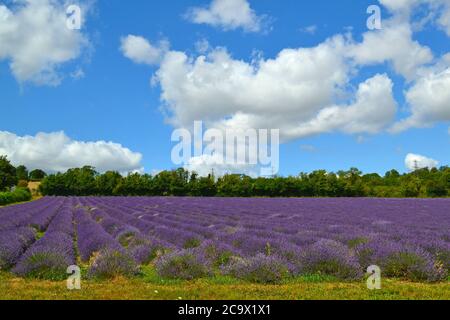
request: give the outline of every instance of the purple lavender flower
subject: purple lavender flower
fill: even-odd
[[[320,274],[333,276],[345,280],[353,280],[363,278],[362,269],[358,262],[357,258],[353,252],[346,246],[341,243],[331,240],[323,239],[313,245],[308,247],[302,252],[299,263],[299,268],[298,273],[303,274]]]
[[[433,282],[446,279],[448,275],[448,270],[445,263],[433,258],[432,254],[417,246],[411,243],[404,243],[391,241],[377,238],[368,243],[358,246],[357,249],[359,259],[364,267],[371,265],[377,265],[381,268],[384,275],[390,277],[402,278],[415,281],[426,281]]]
[[[110,235],[97,223],[93,220],[82,210],[77,210],[75,213],[75,219],[77,226],[78,249],[82,260],[86,262],[91,258],[94,253],[107,249],[114,251],[121,251],[122,248],[118,242]]]
[[[186,249],[184,250],[177,251],[164,255],[157,260],[155,266],[158,273],[161,277],[172,279],[192,280],[209,276],[212,274],[211,266],[208,260],[201,254],[191,249]]]
[[[6,231],[2,231],[0,234],[0,270],[5,270],[10,268],[16,263],[27,247],[33,243],[35,239],[35,232],[30,228],[23,227],[25,228],[18,228]]]
[[[27,276],[37,278],[57,280],[58,279],[65,279],[68,266],[73,265],[75,262],[73,250],[73,238],[65,233],[59,232],[53,232],[46,235],[37,242],[28,250],[27,250],[13,270],[14,273],[20,276]]]
[[[368,266],[374,264],[381,266],[383,275],[423,281],[436,281],[444,279],[450,268],[450,200],[446,199],[252,199],[214,198],[110,197],[52,198],[48,197],[37,201],[0,209],[0,268],[28,269],[21,274],[41,274],[37,270],[65,264],[64,254],[71,256],[67,259],[75,262],[75,254],[69,247],[70,238],[82,261],[97,261],[97,265],[110,265],[97,259],[101,253],[107,251],[130,257],[138,264],[147,264],[156,258],[160,263],[170,257],[167,252],[176,252],[184,258],[176,260],[176,255],[166,263],[169,273],[188,278],[198,274],[196,267],[201,261],[207,270],[216,270],[220,266],[229,266],[237,255],[247,262],[257,258],[277,260],[294,275],[313,273],[329,274],[346,279],[359,279]],[[28,256],[38,257],[35,263],[24,262]],[[179,268],[183,261],[187,261],[185,275]],[[54,259],[53,253],[62,258]],[[34,231],[38,231],[38,242]]]
[[[234,257],[232,263],[222,268],[223,274],[232,276],[241,279],[256,283],[271,284],[276,284],[281,282],[289,276],[288,266],[280,259],[275,256],[267,256],[263,254],[258,254],[257,256],[250,258],[238,258]]]
[[[134,259],[123,251],[119,251],[107,249],[105,249],[99,252],[88,271],[88,277],[93,278],[97,278],[104,279],[113,278],[119,276],[133,276],[139,274],[139,269]]]

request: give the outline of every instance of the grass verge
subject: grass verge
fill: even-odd
[[[405,300],[409,299],[420,300],[450,300],[449,282],[436,284],[414,283],[390,279],[384,279],[382,290],[374,291],[368,290],[364,282],[341,282],[328,278],[323,278],[316,276],[299,278],[287,281],[280,285],[260,285],[252,284],[226,277],[218,277],[193,281],[164,280],[157,276],[153,269],[149,268],[144,270],[143,275],[135,278],[119,278],[109,281],[82,280],[82,289],[74,291],[67,290],[65,281],[57,282],[16,278],[9,273],[0,272],[0,300],[180,300],[287,300]]]

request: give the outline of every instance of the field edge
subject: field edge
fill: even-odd
[[[364,282],[352,282],[348,283],[335,281],[315,282],[301,280],[280,285],[261,285],[232,281],[227,283],[226,279],[202,279],[194,281],[185,281],[165,282],[160,280],[141,278],[118,278],[108,281],[82,281],[82,290],[68,291],[65,281],[56,282],[17,278],[8,273],[0,272],[0,300],[450,300],[449,282],[434,284],[415,283],[390,279],[384,280],[382,289],[375,291],[368,290]]]

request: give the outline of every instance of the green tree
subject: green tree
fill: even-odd
[[[442,179],[439,180],[435,181],[430,181],[426,184],[426,188],[427,196],[433,198],[444,197],[448,196],[448,190],[445,181]]]
[[[8,189],[12,187],[17,184],[18,181],[16,173],[16,169],[10,162],[7,158],[6,156],[0,156],[0,191]]]
[[[361,171],[355,168],[345,171],[339,171],[337,174],[323,170],[318,170],[309,174],[301,172],[298,176],[263,178],[252,178],[246,175],[234,174],[228,174],[216,180],[214,176],[200,177],[197,173],[188,171],[182,168],[170,171],[164,171],[154,176],[136,173],[130,174],[126,177],[121,177],[119,173],[111,171],[100,175],[91,167],[69,169],[66,173],[53,174],[42,180],[41,191],[46,195],[81,196],[90,195],[155,196],[203,196],[248,197],[256,196],[263,197],[362,197],[366,196],[381,197],[449,197],[450,183],[450,167],[444,167],[437,169],[419,169],[413,172],[402,174],[394,170],[387,172],[384,177],[374,173],[362,175]]]
[[[97,176],[96,179],[96,188],[99,195],[108,196],[109,196],[113,195],[114,191],[121,182],[122,180],[122,176],[117,172],[113,171],[109,171]]]
[[[28,181],[29,177],[29,174],[27,168],[23,165],[21,165],[16,168],[16,175],[18,180]]]
[[[66,185],[65,178],[64,174],[59,173],[57,174],[53,174],[46,177],[42,181],[39,187],[40,193],[46,196],[74,196],[74,191],[69,189]]]
[[[219,196],[228,197],[246,197],[251,196],[253,181],[249,176],[236,174],[227,174],[217,180],[217,191]]]
[[[72,191],[74,195],[79,196],[86,196],[93,195],[97,193],[96,184],[95,180],[98,173],[97,173],[93,167],[89,166],[86,166],[82,168],[69,169],[64,176],[65,183],[67,188]]]
[[[36,170],[32,170],[29,174],[29,179],[35,181],[40,181],[44,179],[47,175],[43,170],[39,169],[34,169]]]
[[[93,167],[85,166],[86,167],[70,169],[64,174],[60,173],[48,176],[43,179],[40,186],[40,192],[45,195],[66,196],[84,196],[97,195],[96,177],[98,174]]]
[[[113,192],[114,195],[131,196],[140,196],[153,195],[152,184],[152,177],[149,175],[141,175],[138,173],[133,173],[121,179],[119,183],[116,187]]]
[[[341,196],[354,197],[362,197],[366,195],[367,191],[363,182],[362,177],[362,172],[356,168],[352,168],[348,171],[338,171],[339,178],[345,185],[343,193]]]
[[[416,176],[413,175],[409,175],[401,185],[401,190],[402,196],[410,198],[419,197],[421,193],[421,183],[420,179]]]
[[[210,174],[206,177],[199,177],[197,173],[193,172],[190,177],[188,185],[189,195],[192,196],[196,196],[211,197],[216,195],[217,191],[215,183],[214,176]]]
[[[188,192],[189,172],[182,168],[180,168],[176,170],[171,172],[170,193],[170,195],[175,196],[184,196],[188,194]]]
[[[313,192],[314,196],[320,197],[324,197],[329,195],[331,192],[330,186],[328,182],[328,175],[327,171],[323,170],[319,170],[312,172],[309,176],[309,180],[310,182],[313,186]]]

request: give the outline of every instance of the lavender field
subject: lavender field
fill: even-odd
[[[258,199],[202,198],[103,198],[97,197],[75,198],[50,198],[15,206],[0,208],[0,269],[9,271],[17,276],[42,279],[61,280],[67,277],[66,268],[71,265],[81,266],[85,277],[106,278],[121,275],[133,277],[139,275],[141,266],[153,266],[162,278],[189,280],[213,276],[218,274],[259,283],[277,283],[287,278],[308,275],[323,275],[345,280],[362,280],[369,265],[376,265],[381,268],[383,276],[421,282],[447,281],[450,267],[450,200],[440,199]]]

